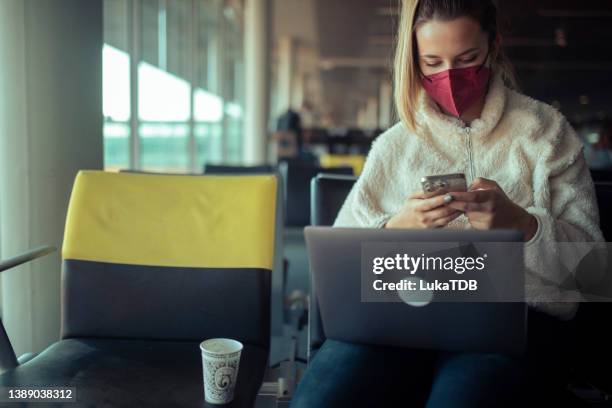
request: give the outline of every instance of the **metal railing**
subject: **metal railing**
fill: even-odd
[[[29,251],[17,256],[1,261],[0,262],[0,273],[36,259],[40,258],[56,251],[56,247],[47,246],[43,246]],[[1,319],[0,320],[0,373],[18,366],[19,364],[13,348],[11,344]]]

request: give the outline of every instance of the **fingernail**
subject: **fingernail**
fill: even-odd
[[[444,199],[444,203],[451,203],[449,202],[453,201],[453,196],[449,194],[447,195],[445,195],[443,201]]]

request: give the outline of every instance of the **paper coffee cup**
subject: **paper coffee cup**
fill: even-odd
[[[202,355],[205,398],[207,402],[215,404],[225,404],[233,401],[241,353],[243,346],[240,342],[235,340],[222,338],[204,340],[200,345]]]

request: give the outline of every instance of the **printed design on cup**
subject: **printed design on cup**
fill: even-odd
[[[206,374],[204,377],[206,384],[206,391],[210,393],[209,398],[217,400],[224,400],[231,399],[234,389],[234,382],[236,381],[239,361],[238,359],[240,352],[227,355],[226,359],[220,361],[208,360],[204,360]]]
[[[222,390],[226,389],[231,385],[232,379],[233,374],[235,370],[235,367],[228,366],[230,367],[218,367],[215,372],[214,377],[214,382],[216,387]]]

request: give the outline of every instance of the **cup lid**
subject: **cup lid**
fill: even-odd
[[[218,355],[222,355],[234,353],[243,350],[243,344],[237,340],[225,338],[214,338],[212,339],[208,339],[200,343],[200,349],[205,352],[212,354]]]

